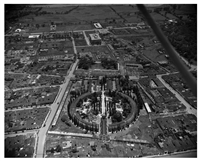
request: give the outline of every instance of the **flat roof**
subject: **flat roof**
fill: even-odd
[[[28,39],[29,38],[39,38],[40,35],[29,35]]]
[[[149,106],[148,103],[144,103],[147,111],[148,111],[150,114],[151,110]]]
[[[93,40],[101,40],[101,38],[98,33],[94,33],[96,34],[89,34],[89,35],[92,41]]]
[[[168,64],[168,61],[166,60],[162,60],[164,61],[158,61],[159,64]]]
[[[94,23],[94,26],[97,28],[102,28],[101,24],[99,23]]]

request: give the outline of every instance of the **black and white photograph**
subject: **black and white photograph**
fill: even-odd
[[[14,2],[10,3],[5,1],[2,5],[4,9],[4,29],[2,29],[4,39],[1,43],[4,54],[2,58],[2,107],[2,130],[2,141],[4,158],[122,158],[197,158],[197,15],[198,4],[190,2],[186,4],[182,3],[148,4],[131,1],[123,4],[123,1],[106,3],[100,1],[72,3],[74,1],[65,1],[58,3],[51,1],[38,4],[33,1],[20,3]]]

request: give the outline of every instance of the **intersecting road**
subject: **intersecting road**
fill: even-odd
[[[43,157],[44,153],[44,148],[46,137],[46,133],[47,135],[48,130],[51,126],[52,122],[59,107],[59,103],[64,99],[63,96],[65,93],[67,87],[69,83],[71,78],[74,76],[73,73],[78,63],[78,58],[75,63],[73,65],[70,72],[69,73],[65,78],[65,83],[60,86],[61,90],[61,91],[56,101],[51,106],[51,112],[48,118],[47,117],[46,125],[45,127],[41,127],[41,128],[38,133],[38,142],[36,154],[36,157],[39,158]],[[73,40],[74,50],[75,54],[77,54],[76,48],[75,47],[74,42]]]

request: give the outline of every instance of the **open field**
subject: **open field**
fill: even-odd
[[[143,51],[144,55],[148,57],[150,59],[155,62],[162,61],[168,61],[165,57],[165,55],[163,54],[157,53],[159,52],[155,49],[152,50],[148,51],[150,50],[145,50]]]
[[[154,20],[157,21],[164,21],[166,18],[163,16],[157,13],[150,13]]]
[[[128,5],[128,4],[126,5],[112,5],[112,7],[116,12],[120,13],[120,14],[128,11],[128,13],[134,12],[139,10],[138,9],[136,6],[134,8]]]
[[[62,7],[55,7],[57,6],[48,7],[40,6],[43,7],[41,11],[39,12],[44,12],[42,11],[53,13],[63,13],[71,10],[77,7],[79,5],[69,6],[63,6],[62,4]]]
[[[72,15],[80,20],[85,21],[93,21],[101,19],[117,18],[121,18],[113,12],[108,6],[81,6],[75,10],[71,12],[70,12],[69,16],[73,16]]]

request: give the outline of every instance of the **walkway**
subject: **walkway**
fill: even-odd
[[[52,134],[61,135],[71,136],[80,137],[88,137],[93,138],[93,135],[91,134],[87,134],[73,133],[64,132],[52,131],[48,131],[48,134]]]
[[[102,97],[101,95],[102,101],[101,105],[102,111],[102,115],[105,115],[106,110],[105,103],[105,93],[104,95],[105,92],[103,88],[102,93]]]

